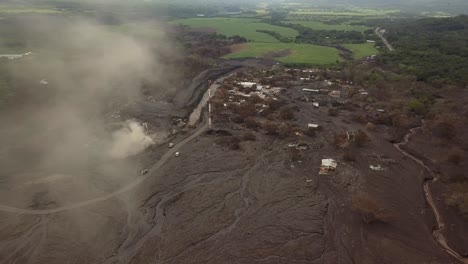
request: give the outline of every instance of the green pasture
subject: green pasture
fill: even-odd
[[[239,58],[254,57],[273,56],[273,53],[277,53],[284,52],[284,56],[275,58],[279,61],[289,64],[326,65],[336,63],[337,60],[340,60],[337,50],[333,48],[315,45],[307,44],[281,43],[246,43],[244,44],[240,44],[237,48],[238,50],[225,56],[225,58]]]
[[[308,28],[310,28],[314,30],[334,30],[353,31],[357,31],[362,32],[366,30],[370,29],[370,27],[363,26],[359,26],[343,24],[326,24],[322,22],[316,21],[282,21],[285,23],[298,24]]]
[[[297,31],[291,28],[276,26],[261,22],[257,19],[245,18],[191,18],[187,19],[181,19],[175,20],[172,22],[190,26],[194,28],[211,28],[215,29],[217,33],[226,35],[227,36],[231,36],[238,35],[244,37],[250,41],[261,42],[269,42],[274,43],[280,41],[272,36],[265,33],[256,32],[259,30],[265,30],[274,31],[285,37],[294,38],[298,35]]]
[[[353,58],[357,59],[361,59],[369,56],[377,54],[379,52],[375,47],[374,43],[365,43],[361,44],[344,44],[343,46],[353,52]]]

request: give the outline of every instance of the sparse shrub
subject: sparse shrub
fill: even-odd
[[[256,139],[255,133],[254,135],[252,132],[248,132],[243,135],[243,140],[246,141],[255,141]]]
[[[352,121],[363,124],[366,124],[368,121],[366,116],[361,114],[357,114],[357,113],[351,116]]]
[[[231,117],[231,121],[233,121],[235,123],[239,124],[244,122],[244,118],[239,115],[234,115],[236,116]]]
[[[228,95],[227,89],[218,89],[218,91],[216,93],[215,97],[222,101],[227,101],[228,97],[229,97],[229,93]]]
[[[266,119],[270,121],[274,121],[276,118],[275,119],[275,114],[271,112],[269,113],[265,116]]]
[[[256,113],[255,105],[251,103],[245,102],[247,103],[245,103],[241,105],[237,108],[237,112],[240,116],[244,118],[244,119],[251,116],[254,116]]]
[[[379,124],[390,126],[394,125],[393,124],[393,120],[391,115],[384,113],[380,114],[379,114],[375,120],[376,123]]]
[[[369,142],[369,138],[367,134],[363,131],[362,130],[358,130],[358,131],[355,135],[355,139],[354,141],[357,147],[362,147],[368,143]]]
[[[348,138],[346,134],[339,134],[335,135],[334,141],[333,143],[335,147],[341,147],[345,146],[348,142]]]
[[[300,151],[295,148],[289,148],[289,157],[292,162],[301,160],[302,159],[302,155],[301,155]]]
[[[222,110],[224,106],[223,103],[223,101],[219,99],[213,99],[212,102],[213,106],[215,111],[218,112]]]
[[[249,98],[249,102],[250,101],[254,104],[263,103],[264,101],[261,97],[256,94],[254,94]]]
[[[304,130],[303,133],[303,134],[308,136],[311,137],[316,137],[316,133],[317,133],[316,129],[310,128],[308,128]]]
[[[455,130],[455,126],[448,120],[440,120],[435,123],[433,127],[433,133],[437,136],[445,139],[450,140],[454,138],[456,134]]]
[[[290,130],[288,126],[285,124],[283,123],[279,125],[277,130],[278,132],[278,134],[279,138],[283,139],[287,138],[290,134]]]
[[[232,136],[228,136],[226,137],[222,137],[216,140],[216,143],[222,146],[228,147],[229,148],[233,150],[237,150],[240,149],[240,140],[238,137]]]
[[[414,99],[409,102],[408,102],[407,106],[410,111],[415,113],[418,114],[424,114],[428,111],[427,110],[426,106],[422,102],[417,99]]]
[[[268,100],[267,100],[266,104],[271,110],[275,111],[280,109],[280,107],[285,103],[281,102],[283,101],[270,99]]]
[[[442,180],[445,182],[449,182],[453,183],[462,182],[468,181],[468,177],[465,177],[464,172],[463,170],[454,170],[456,171],[451,171],[442,175],[443,176]]]
[[[294,120],[295,118],[294,111],[290,108],[284,108],[282,109],[281,109],[280,113],[280,117],[284,120]]]
[[[454,207],[457,211],[457,213],[466,218],[468,218],[468,182],[461,182],[459,183],[453,183],[449,185],[450,193],[450,194],[445,200],[448,205]]]
[[[464,151],[458,148],[452,148],[449,153],[447,159],[447,161],[455,165],[459,165],[462,161],[464,157]]]
[[[227,107],[228,109],[234,113],[237,113],[238,111],[239,105],[234,103],[229,103]]]
[[[228,145],[231,150],[239,150],[240,148],[240,139],[237,137],[231,137],[229,141],[229,145]]]
[[[328,110],[328,114],[331,116],[334,116],[335,117],[339,115],[339,110],[335,108],[331,108]]]
[[[356,154],[354,150],[350,148],[346,148],[343,153],[343,159],[348,162],[352,162],[356,161]]]
[[[267,134],[272,135],[278,135],[278,125],[276,123],[269,121],[268,121],[264,123],[263,128],[266,132]]]
[[[352,200],[352,208],[361,214],[363,220],[366,224],[370,224],[378,222],[387,222],[388,216],[380,206],[376,203],[374,199],[365,194],[359,194],[357,195],[353,195]]]
[[[376,127],[372,122],[368,122],[366,125],[366,129],[370,131],[374,131],[376,128]]]
[[[244,122],[247,128],[251,129],[256,130],[260,127],[261,124],[252,117],[248,117],[244,119]]]

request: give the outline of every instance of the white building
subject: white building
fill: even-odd
[[[255,85],[257,84],[254,82],[240,82],[240,85],[245,88],[251,88]]]

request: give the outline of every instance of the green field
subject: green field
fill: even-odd
[[[374,43],[365,43],[361,44],[344,44],[343,46],[353,52],[353,58],[357,59],[361,59],[371,55],[375,55],[379,52],[375,47]]]
[[[280,41],[272,36],[264,33],[256,32],[256,30],[265,30],[274,31],[285,37],[294,38],[298,35],[298,32],[294,29],[262,23],[257,19],[243,18],[190,18],[188,19],[181,19],[175,20],[172,22],[190,26],[194,28],[211,28],[215,29],[217,33],[226,35],[227,36],[239,35],[251,41],[260,42],[269,42],[274,43]]]
[[[294,11],[290,12],[290,15],[309,15],[332,16],[380,16],[392,14],[399,12],[399,10],[376,9],[358,8],[352,8],[345,11],[333,11],[318,9],[298,9]]]
[[[229,54],[224,58],[234,58],[257,57],[268,56],[269,53],[285,51],[289,51],[289,54],[283,57],[275,58],[283,63],[298,64],[323,65],[336,63],[337,60],[340,60],[337,50],[333,48],[321,46],[306,44],[282,43],[247,43],[242,45],[239,51]]]
[[[43,14],[51,14],[60,13],[61,11],[54,9],[50,8],[32,8],[19,5],[1,5],[0,3],[0,14],[26,14],[30,13]]]
[[[333,30],[354,31],[358,31],[362,32],[366,30],[370,29],[370,27],[362,26],[355,26],[343,24],[338,24],[334,25],[326,24],[322,22],[316,21],[283,21],[284,23],[299,24],[312,29],[317,30]]]

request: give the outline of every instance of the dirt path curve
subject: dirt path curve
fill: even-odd
[[[21,214],[37,215],[41,215],[50,214],[82,207],[99,202],[108,200],[126,192],[134,188],[145,180],[149,177],[163,165],[169,159],[174,157],[175,152],[192,140],[197,137],[201,134],[206,130],[209,124],[206,121],[197,131],[182,141],[171,149],[155,164],[151,167],[146,175],[140,176],[133,182],[114,192],[92,199],[52,209],[38,210],[25,209],[7,206],[5,205],[0,205],[0,211]]]
[[[114,192],[92,199],[68,205],[51,209],[38,210],[18,208],[0,204],[0,211],[11,213],[33,215],[43,215],[56,213],[68,210],[76,209],[82,207],[96,203],[108,200],[126,192],[134,188],[143,182],[162,166],[169,159],[174,157],[175,152],[192,140],[197,137],[205,131],[208,127],[208,122],[205,120],[201,120],[205,122],[191,135],[183,140],[171,149],[155,164],[150,168],[148,173],[142,176],[139,176],[136,180],[129,184]],[[218,78],[214,83],[225,79],[229,75]],[[213,88],[217,88],[218,84],[213,84],[210,90],[213,90]],[[204,106],[199,106],[201,110]],[[200,114],[197,118],[201,118]]]
[[[439,178],[437,174],[430,169],[423,161],[419,159],[407,152],[401,149],[401,147],[407,144],[411,136],[420,130],[424,129],[426,127],[426,123],[423,120],[423,125],[412,129],[405,135],[402,142],[393,144],[396,149],[404,155],[417,163],[422,167],[430,174],[432,178],[424,180],[423,188],[426,200],[430,206],[435,216],[437,224],[433,229],[432,235],[438,243],[443,249],[446,252],[461,262],[461,263],[468,264],[468,258],[463,257],[449,246],[443,232],[445,225],[435,203],[429,187],[430,183],[438,181]]]

